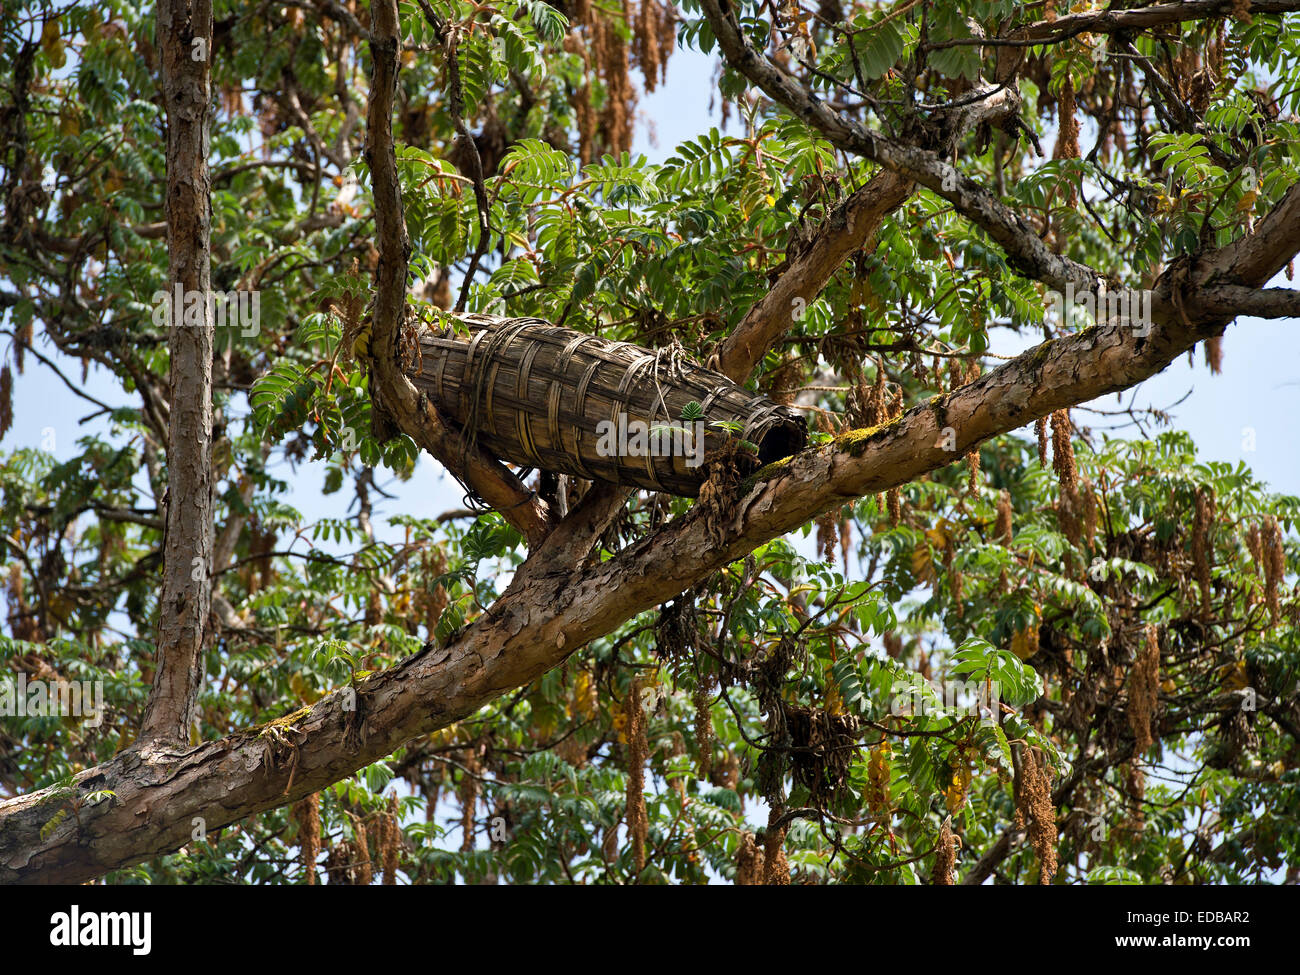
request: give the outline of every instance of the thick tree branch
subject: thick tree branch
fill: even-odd
[[[1214,314],[1226,317],[1251,316],[1268,319],[1283,318],[1300,318],[1300,291],[1282,288],[1258,289],[1238,286],[1224,285],[1201,299],[1202,307]]]
[[[1116,35],[1184,22],[1231,16],[1235,6],[1233,0],[1187,0],[1187,1],[1120,10],[1114,9],[1068,14],[1051,21],[1040,21],[1018,27],[1009,27],[1003,36],[996,38],[969,37],[953,39],[928,45],[933,49],[961,46],[1033,46],[1064,41],[1084,33]],[[1247,5],[1250,14],[1281,14],[1300,10],[1300,0],[1254,0]]]

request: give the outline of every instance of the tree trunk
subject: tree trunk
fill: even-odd
[[[166,206],[170,288],[164,300],[170,303],[170,401],[167,505],[155,677],[140,732],[141,741],[185,742],[189,738],[203,671],[203,654],[209,633],[213,536],[213,486],[211,477],[213,320],[210,281],[210,179],[208,165],[210,130],[210,53],[213,31],[211,0],[160,0],[157,12],[157,36],[161,59],[167,122],[167,167]]]

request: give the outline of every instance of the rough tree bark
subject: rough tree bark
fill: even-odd
[[[590,641],[673,596],[767,541],[855,498],[896,487],[956,461],[982,442],[1067,407],[1127,388],[1158,372],[1198,342],[1221,333],[1236,313],[1287,314],[1295,311],[1295,293],[1259,290],[1300,248],[1300,190],[1297,184],[1243,239],[1167,270],[1155,284],[1149,330],[1125,325],[1095,327],[1045,343],[959,389],[916,407],[882,428],[852,432],[757,473],[721,503],[702,503],[601,563],[586,558],[623,495],[620,489],[594,489],[566,518],[538,533],[533,549],[500,599],[443,648],[431,648],[355,685],[355,711],[346,688],[279,720],[194,747],[179,744],[132,749],[75,777],[78,792],[111,788],[115,796],[62,821],[41,837],[61,801],[48,790],[0,802],[0,882],[76,882],[177,849],[189,840],[196,816],[211,830],[308,795],[391,753],[405,742],[463,719],[506,692],[534,680]],[[849,149],[874,159],[897,180],[934,188],[998,241],[1017,266],[1048,284],[1086,286],[1099,277],[1095,271],[1050,253],[1028,227],[982,187],[960,177],[930,148],[904,145],[830,117],[743,43],[714,0],[703,1],[726,55],[791,109],[831,128]],[[376,313],[376,393],[400,405],[408,379],[395,367],[405,265],[404,234],[388,118],[396,76],[396,1],[376,0],[371,20],[375,55],[369,147],[381,236],[380,305]],[[733,370],[747,371],[782,330],[754,311],[744,339],[728,349]],[[438,418],[416,395],[397,418],[419,442],[438,444],[421,432]],[[866,217],[894,198],[893,191],[861,206]],[[856,240],[867,240],[874,216],[852,231]]]
[[[210,54],[213,30],[211,0],[159,0],[156,24],[167,118],[166,197],[170,316],[170,405],[168,456],[168,485],[163,574],[155,673],[140,732],[141,741],[183,742],[189,738],[203,671],[203,654],[210,632],[212,550],[214,533],[211,462],[214,325],[210,304],[210,178],[208,164],[210,129]],[[202,301],[175,301],[175,295],[202,297]],[[189,318],[192,311],[198,312],[199,322]]]

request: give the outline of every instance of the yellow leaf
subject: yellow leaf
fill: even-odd
[[[837,683],[834,678],[831,666],[828,664],[825,669],[826,687],[825,699],[827,711],[834,715],[840,715],[844,713],[843,698]]]
[[[597,713],[597,703],[595,689],[589,673],[584,671],[579,673],[575,682],[574,694],[575,698],[575,707],[584,719],[591,719]]]
[[[936,578],[928,546],[919,543],[914,550],[911,557],[911,567],[914,575],[920,582],[933,583]]]
[[[972,776],[969,766],[963,763],[961,767],[955,771],[951,782],[945,792],[945,802],[950,813],[956,813],[965,803]]]
[[[1230,690],[1240,690],[1249,685],[1249,679],[1245,663],[1238,661],[1221,667],[1218,672],[1220,678],[1223,682],[1224,687]]]

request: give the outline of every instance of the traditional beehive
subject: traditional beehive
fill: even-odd
[[[806,443],[806,424],[803,416],[684,358],[679,351],[647,349],[629,342],[615,342],[534,319],[465,314],[443,329],[422,331],[419,373],[412,377],[445,417],[464,431],[465,439],[516,465],[695,497],[708,474],[702,458],[720,451],[744,473],[799,451]]]

